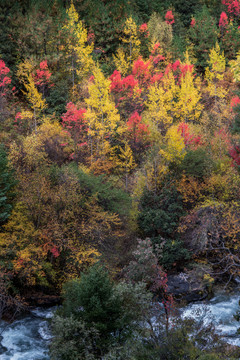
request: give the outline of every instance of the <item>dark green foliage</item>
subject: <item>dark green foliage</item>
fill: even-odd
[[[10,215],[11,214],[12,206],[12,201],[14,196],[13,189],[16,184],[16,181],[14,177],[14,173],[13,170],[9,169],[8,164],[7,155],[6,153],[3,145],[0,145],[0,226],[4,224]]]
[[[194,45],[194,52],[197,59],[196,67],[197,67],[199,71],[203,71],[208,64],[207,63],[209,56],[209,52],[215,45],[218,38],[218,30],[215,19],[210,15],[209,10],[205,7],[203,7],[202,11],[195,14],[195,19],[196,23],[194,27],[189,27],[189,38],[190,42]]]
[[[213,162],[208,153],[203,149],[200,148],[196,150],[192,150],[188,151],[183,160],[180,166],[180,170],[184,172],[187,175],[195,177],[202,180],[204,177],[210,175],[211,170],[213,167]]]
[[[233,108],[234,114],[235,115],[234,118],[232,128],[232,133],[235,134],[240,134],[240,106],[239,104]]]
[[[183,204],[181,195],[179,194],[174,185],[169,184],[168,186],[163,187],[158,195],[152,192],[146,191],[145,192],[141,200],[140,209],[140,213],[138,219],[138,224],[142,234],[145,237],[156,237],[160,235],[164,237],[172,236],[178,225],[179,220],[184,214]]]
[[[200,2],[193,0],[173,0],[172,3],[176,12],[180,14],[180,17],[181,21],[185,27],[188,27],[189,26],[191,21],[191,17],[194,13],[198,12],[201,8],[201,6]]]
[[[1,0],[0,5],[0,58],[5,62],[8,67],[12,69],[16,61],[17,57],[17,52],[16,43],[13,34],[16,29],[14,25],[14,21],[15,17],[23,11],[26,7],[26,1],[5,0]]]
[[[238,27],[238,23],[236,22],[231,22],[233,23],[221,31],[220,46],[223,51],[225,56],[228,61],[234,59],[236,59],[235,58],[240,47],[240,33]]]
[[[59,311],[52,324],[54,337],[51,349],[53,359],[67,360],[68,359],[99,359],[108,352],[110,348],[124,344],[127,339],[139,328],[139,322],[143,321],[144,315],[149,311],[152,295],[146,291],[144,283],[134,285],[123,282],[116,285],[113,283],[108,274],[101,266],[96,265],[89,269],[87,273],[82,274],[80,279],[76,279],[67,283],[64,287],[63,295],[64,299],[63,307]]]
[[[167,186],[163,187],[158,195],[148,191],[145,192],[141,200],[141,210],[138,219],[138,224],[142,237],[150,237],[154,245],[158,245],[162,252],[158,254],[160,264],[164,266],[167,270],[172,267],[172,265],[190,257],[189,252],[185,249],[183,244],[177,237],[176,230],[178,226],[180,218],[185,215],[185,213],[181,196],[176,189],[174,185],[170,184]]]
[[[184,243],[176,238],[176,240],[168,239],[163,239],[162,237],[158,237],[152,239],[153,244],[158,246],[162,249],[160,253],[158,251],[159,258],[159,262],[164,268],[168,270],[169,269],[174,265],[172,264],[179,265],[181,261],[188,260],[192,257],[191,256],[190,252],[185,248]]]
[[[86,273],[81,275],[81,279],[74,280],[66,284],[64,288],[64,294],[65,300],[63,306],[63,316],[68,317],[72,315],[75,319],[83,321],[89,327],[94,326],[99,333],[102,348],[107,346],[116,332],[119,328],[119,324],[118,320],[121,313],[121,306],[120,299],[114,296],[114,286],[107,273],[104,269],[99,266],[94,266]]]
[[[54,113],[59,116],[63,114],[66,110],[66,106],[68,98],[68,89],[64,80],[60,81],[59,81],[51,88],[50,93],[46,100],[48,104],[48,107],[46,111],[47,113],[52,114]]]
[[[88,174],[80,169],[73,165],[71,170],[75,171],[80,183],[84,193],[88,196],[94,196],[98,199],[98,203],[104,208],[104,210],[119,214],[120,215],[127,215],[129,212],[131,204],[131,200],[128,194],[122,190],[117,188],[113,186],[111,182],[107,181],[105,176],[97,176],[90,174]]]

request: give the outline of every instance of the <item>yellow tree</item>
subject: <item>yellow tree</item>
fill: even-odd
[[[194,121],[198,120],[201,114],[203,107],[200,103],[201,98],[200,87],[200,82],[199,78],[195,79],[194,74],[194,67],[190,64],[189,59],[188,53],[186,53],[186,58],[184,63],[180,65],[180,72],[181,70],[180,79],[180,83],[177,89],[177,99],[174,110],[174,114],[176,118],[184,122],[189,121]]]
[[[139,57],[140,49],[140,40],[138,39],[137,30],[137,26],[132,17],[128,17],[130,18],[127,18],[123,32],[124,34],[122,40],[122,41],[128,45],[128,49],[129,51],[128,53],[127,60],[130,66],[131,66],[132,62],[138,58]]]
[[[19,79],[22,83],[24,85],[25,89],[23,92],[29,102],[32,109],[33,109],[34,115],[34,122],[35,132],[37,132],[37,118],[41,112],[42,111],[46,108],[46,103],[42,96],[42,94],[38,91],[34,81],[33,75],[32,75],[34,67],[32,63],[30,61],[26,60],[24,62],[20,64],[17,73],[17,75]]]
[[[66,24],[63,29],[67,34],[68,39],[67,52],[71,60],[72,82],[74,89],[75,79],[75,71],[81,79],[88,75],[94,63],[91,55],[93,51],[93,44],[87,44],[87,30],[84,26],[82,21],[80,20],[75,8],[72,2],[68,10],[67,9],[68,20]]]
[[[172,125],[168,130],[165,138],[166,144],[164,148],[160,150],[160,153],[167,162],[171,162],[180,163],[184,158],[186,153],[185,148],[184,138],[182,137],[177,125]]]
[[[124,146],[115,146],[112,150],[111,159],[114,163],[116,167],[120,172],[125,174],[125,185],[126,191],[128,188],[128,177],[130,173],[136,166],[134,159],[132,150],[130,146],[129,146],[127,142],[125,142]]]
[[[229,61],[230,68],[234,76],[234,81],[237,82],[235,81],[239,82],[240,80],[240,51],[238,51],[237,54],[237,56],[235,60],[233,60]]]
[[[129,64],[126,58],[126,55],[123,49],[123,48],[120,47],[117,51],[116,55],[113,54],[113,57],[116,68],[124,77],[127,74],[129,66]]]
[[[95,151],[96,154],[104,157],[109,150],[109,145],[111,145],[112,138],[117,134],[122,134],[123,128],[120,124],[120,116],[110,95],[110,80],[106,79],[99,67],[95,66],[93,72],[93,80],[89,82],[89,97],[85,101],[87,105],[87,111],[84,115],[88,125],[88,134],[90,142],[91,152],[91,159]]]
[[[221,54],[220,50],[220,46],[217,42],[216,45],[213,49],[210,50],[208,65],[209,63],[209,67],[206,68],[205,76],[208,85],[207,90],[211,96],[214,96],[216,100],[216,98],[224,98],[226,95],[228,91],[225,89],[221,83],[224,77],[224,75],[226,64],[226,63],[223,51]]]
[[[175,105],[175,100],[177,87],[176,87],[173,72],[168,72],[170,73],[166,74],[160,83],[156,83],[149,88],[148,98],[145,104],[146,104],[147,110],[144,115],[145,122],[148,124],[148,128],[150,132],[150,136],[153,141],[159,141],[160,135],[164,135],[168,127],[172,124],[173,120],[173,113]]]

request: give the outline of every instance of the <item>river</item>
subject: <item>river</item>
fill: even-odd
[[[3,321],[0,322],[0,333],[2,337],[1,345],[5,348],[0,356],[0,360],[49,360],[48,347],[51,336],[49,328],[49,321],[53,315],[54,308],[49,309],[37,308],[32,310],[30,314],[16,320],[13,323],[9,324]]]
[[[17,320],[10,324],[0,321],[0,333],[2,336],[1,344],[5,349],[0,356],[0,360],[49,360],[48,348],[51,337],[49,326],[49,321],[53,315],[55,308],[48,309],[36,308],[28,315]],[[216,330],[223,335],[227,342],[234,345],[240,346],[240,336],[235,333],[240,326],[240,324],[235,320],[233,316],[239,308],[240,294],[231,295],[221,294],[215,297],[206,303],[203,302],[191,304],[182,309],[182,317],[194,316],[196,319],[196,313],[203,314],[202,310],[206,311],[205,319],[206,323],[212,319],[216,327]]]

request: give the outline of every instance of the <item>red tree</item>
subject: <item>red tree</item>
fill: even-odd
[[[172,12],[172,10],[168,10],[165,16],[165,19],[166,23],[172,25],[174,22],[175,24],[174,16]]]
[[[127,125],[133,139],[133,141],[134,145],[135,145],[141,141],[143,140],[144,134],[147,134],[148,132],[148,127],[140,121],[142,121],[142,119],[140,115],[139,115],[137,111],[135,111],[130,117],[127,123]]]
[[[239,17],[240,13],[240,2],[237,0],[222,0],[222,4],[226,5],[228,13],[237,17]]]
[[[223,30],[226,26],[227,28],[228,22],[228,17],[226,13],[224,12],[222,12],[220,16],[219,24],[219,28]]]
[[[10,71],[8,67],[7,68],[3,60],[0,60],[0,97],[2,97],[6,95],[6,92],[9,84],[11,84],[11,78],[6,75],[10,72]]]
[[[79,148],[80,150],[83,146],[87,145],[87,133],[88,129],[84,118],[84,113],[87,111],[84,109],[77,109],[76,105],[71,102],[66,105],[67,112],[61,116],[62,120],[62,125],[71,136],[74,142],[74,154],[71,155],[76,159],[78,158],[79,152]]]

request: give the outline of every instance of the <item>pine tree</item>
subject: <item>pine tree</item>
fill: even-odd
[[[15,185],[16,185],[16,181],[14,178],[14,173],[13,171],[9,169],[7,157],[5,150],[3,145],[0,145],[0,226],[4,224],[10,215],[12,210],[12,200],[14,195],[12,191]]]

